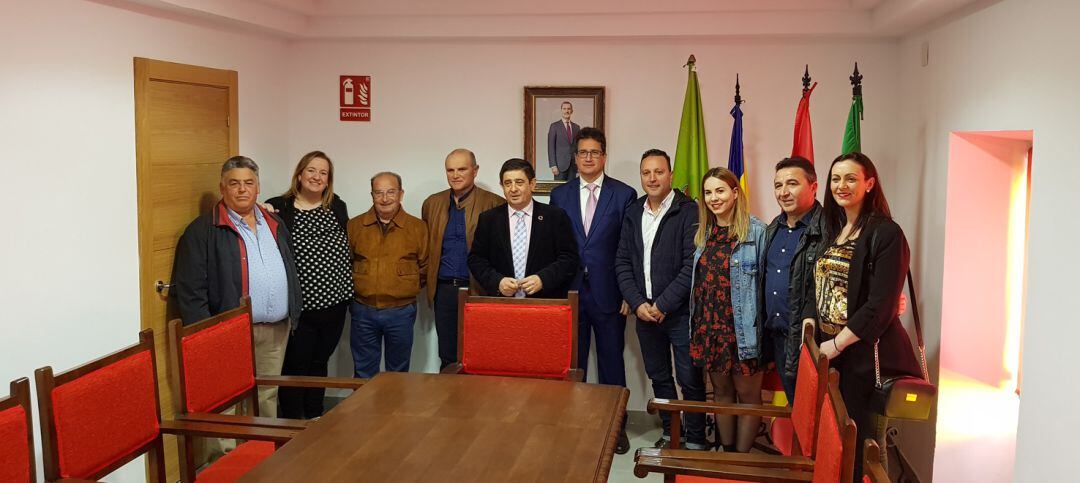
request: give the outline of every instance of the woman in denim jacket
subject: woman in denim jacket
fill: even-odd
[[[758,326],[758,280],[764,249],[765,224],[750,215],[748,198],[735,175],[727,169],[713,168],[706,173],[702,181],[702,196],[699,202],[699,224],[695,239],[696,248],[693,266],[690,303],[691,323],[691,359],[707,373],[712,383],[715,402],[736,402],[760,405],[763,365],[760,361],[760,330]],[[718,416],[719,439],[725,451],[748,452],[758,431],[760,416]]]

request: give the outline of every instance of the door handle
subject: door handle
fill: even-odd
[[[164,292],[171,289],[175,285],[158,280],[155,284],[155,291],[160,294],[164,294]]]

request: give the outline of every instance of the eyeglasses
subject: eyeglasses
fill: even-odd
[[[579,157],[584,158],[597,158],[601,157],[604,153],[598,150],[579,150],[574,153]]]
[[[370,192],[374,198],[380,198],[385,197],[394,198],[401,192],[396,189],[389,189],[391,190],[380,191],[376,191]]]

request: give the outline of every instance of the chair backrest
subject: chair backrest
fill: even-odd
[[[813,337],[813,329],[807,326],[804,330],[803,344],[800,352],[796,383],[796,390],[795,399],[792,405],[792,415],[791,419],[795,435],[803,455],[812,458],[815,454],[815,432],[817,428],[819,410],[826,392],[827,382],[828,360],[821,353]]]
[[[179,395],[176,409],[179,414],[198,412],[218,412],[229,407],[246,398],[253,398],[255,391],[254,347],[250,301],[246,296],[239,307],[184,327],[178,319],[169,323],[170,368],[174,392]],[[258,404],[252,404],[252,410],[257,412]]]
[[[865,483],[892,483],[881,461],[881,449],[875,440],[866,438],[864,448],[864,456],[862,481]]]
[[[153,332],[148,329],[140,332],[140,343],[54,376],[52,367],[39,368],[35,373],[42,430],[43,455],[46,479],[52,481],[60,478],[99,479],[144,453],[153,452],[152,461],[161,462],[162,441],[160,437],[160,418]]]
[[[35,461],[34,457],[32,424],[31,420],[32,412],[30,405],[30,389],[29,380],[24,377],[11,382],[9,398],[0,398],[0,463],[0,482],[36,482]]]
[[[830,372],[827,394],[822,402],[816,440],[816,454],[814,458],[813,483],[846,483],[852,481],[855,449],[856,431],[855,425],[848,416],[845,405],[840,395],[838,385],[838,374],[835,369]]]
[[[463,373],[561,379],[578,366],[577,342],[578,296],[577,291],[571,291],[566,299],[539,299],[468,296],[467,288],[459,291],[459,330],[458,353]]]

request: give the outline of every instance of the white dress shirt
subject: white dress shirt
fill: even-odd
[[[580,205],[580,209],[582,224],[585,221],[587,204],[589,198],[590,192],[586,187],[589,183],[579,177],[580,183],[579,193]],[[598,203],[604,179],[603,172],[592,183],[596,185],[595,194]],[[595,220],[595,213],[594,214],[594,222]]]
[[[671,190],[661,203],[659,209],[655,212],[651,211],[649,200],[646,198],[642,218],[643,263],[646,297],[651,300],[653,297],[651,274],[651,256],[654,239],[661,221],[671,206],[674,196],[674,190]]]

